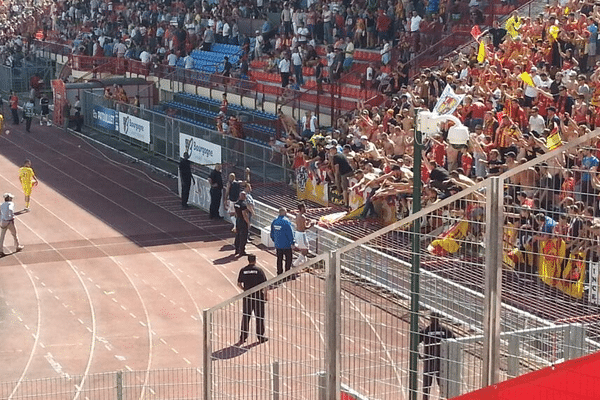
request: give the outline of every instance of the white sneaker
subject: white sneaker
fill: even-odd
[[[47,126],[52,126],[52,122],[48,121],[47,124]]]
[[[43,124],[42,120],[41,122],[40,120],[40,126],[44,125]]]

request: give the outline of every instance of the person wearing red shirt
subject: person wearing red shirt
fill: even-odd
[[[19,125],[18,106],[19,100],[15,92],[13,91],[9,100],[12,115],[13,121],[13,125]]]
[[[378,36],[378,40],[377,44],[382,45],[385,40],[388,40],[388,32],[391,21],[390,17],[386,15],[385,11],[381,10],[376,22],[376,28]]]
[[[434,137],[433,144],[432,148],[433,158],[437,165],[442,166],[446,165],[445,164],[446,158],[446,154],[445,145],[441,142],[442,138],[439,134]]]
[[[460,153],[461,159],[460,158],[461,165],[462,170],[463,168],[464,174],[465,176],[470,177],[473,164],[473,157],[468,150],[468,146],[463,146],[461,149]]]

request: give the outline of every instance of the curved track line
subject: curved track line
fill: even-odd
[[[97,326],[95,312],[90,294],[85,283],[71,261],[63,257],[63,261],[65,261],[74,272],[81,284],[86,294],[90,307],[90,311],[92,322],[92,337],[88,359],[82,378],[80,385],[78,387],[73,400],[77,400],[80,394],[83,389],[85,380],[89,373],[94,355],[96,338]],[[119,267],[123,274],[127,277],[136,293],[145,313],[149,340],[149,361],[144,384],[144,388],[149,378],[149,373],[152,355],[152,341],[151,326],[147,309],[140,293],[138,289],[129,276],[124,270],[120,263],[106,253],[103,249],[98,246],[93,246],[105,254],[109,260]],[[40,207],[60,221],[66,226],[86,240],[87,238],[71,225],[46,207],[40,204]],[[20,219],[20,223],[30,230],[37,237],[60,255],[61,253],[50,243],[39,235],[24,222]],[[17,187],[11,183],[12,187]],[[24,371],[23,376],[25,375],[26,371]]]
[[[165,233],[167,236],[174,237],[171,235],[150,222],[140,217],[136,214],[125,208],[120,204],[111,198],[92,188],[83,182],[78,180],[74,180],[88,190],[109,201],[120,208],[127,211],[132,215],[153,227],[158,231]],[[52,147],[37,139],[28,137],[28,138],[49,149],[85,169],[99,175],[95,170],[70,157],[58,152]],[[136,196],[148,201],[145,197],[141,196],[127,186],[123,185],[119,182],[114,180],[107,176],[101,175],[103,179],[115,185]],[[39,157],[36,158],[41,161],[53,169],[72,179],[72,177],[55,167],[47,161]],[[186,242],[176,239],[176,241],[183,244],[194,252],[203,256],[203,258],[208,259],[196,249],[189,246]],[[223,273],[220,269],[218,269],[219,273],[235,288],[237,288],[237,284],[231,281],[229,277]],[[226,240],[214,234],[210,234],[223,243],[229,244]],[[172,214],[177,218],[187,222],[184,218],[173,213]],[[92,157],[102,160],[90,152],[85,152]],[[22,148],[22,146],[11,141],[16,146]],[[203,315],[197,308],[199,317]],[[59,139],[66,143],[73,145],[72,143]],[[107,156],[100,152],[105,158]],[[169,190],[168,194],[173,195]],[[113,163],[119,163],[117,161],[113,161]],[[135,175],[130,173],[130,175],[135,176]],[[81,233],[80,235],[85,238]]]
[[[90,315],[92,326],[90,349],[86,366],[80,385],[75,387],[77,387],[77,391],[74,397],[74,400],[78,398],[81,391],[84,385],[83,384],[89,372],[95,351],[97,326],[95,312],[92,299],[87,287],[83,279],[70,260],[68,260],[63,257],[63,261],[67,263],[79,281],[86,295],[90,310]],[[51,244],[39,235],[32,229],[28,226],[27,222],[19,221],[23,225],[33,233],[43,242],[59,254],[61,253]],[[45,210],[52,214],[49,210]],[[42,206],[42,208],[46,208]]]
[[[37,349],[39,345],[39,341],[41,326],[41,302],[37,288],[35,282],[31,276],[30,272],[26,266],[20,262],[19,263],[29,278],[33,287],[36,299],[37,311],[37,327],[34,342],[26,364],[20,377],[16,383],[14,388],[10,395],[8,396],[8,400],[11,400],[14,395],[25,378],[27,371],[31,365],[34,356]]]
[[[382,340],[381,336],[374,325],[370,322],[367,316],[356,306],[356,302],[350,299],[348,295],[344,294],[345,299],[350,303],[350,307],[354,309],[361,317],[369,327],[373,333],[374,333],[379,344],[385,353],[388,360],[393,369],[396,376],[397,381],[401,387],[402,379],[401,374],[397,371],[400,369],[391,354],[386,343]]]

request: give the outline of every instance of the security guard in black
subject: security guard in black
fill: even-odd
[[[254,312],[256,323],[256,332],[259,343],[265,343],[268,339],[264,336],[265,330],[264,318],[265,316],[265,306],[267,299],[266,288],[252,293],[243,298],[243,311],[241,327],[241,333],[240,338],[237,344],[239,345],[243,343],[247,340],[249,333],[248,331],[250,318]],[[256,257],[253,253],[248,256],[248,265],[242,268],[239,273],[237,282],[239,287],[245,291],[247,291],[264,282],[267,280],[265,273],[260,267],[256,266]]]

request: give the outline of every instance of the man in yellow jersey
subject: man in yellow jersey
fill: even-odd
[[[37,181],[34,170],[32,169],[30,160],[26,159],[23,165],[19,171],[19,177],[25,197],[25,210],[29,212],[30,198],[33,187],[37,185]]]

